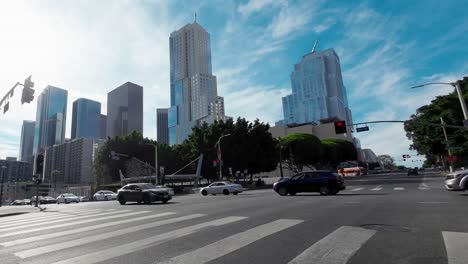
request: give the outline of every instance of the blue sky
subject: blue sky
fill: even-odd
[[[70,135],[71,103],[81,97],[102,101],[105,114],[106,93],[128,80],[144,86],[144,136],[155,138],[155,108],[169,106],[169,66],[168,39],[171,32],[192,21],[196,11],[199,23],[211,33],[213,73],[218,77],[218,93],[225,97],[226,113],[231,116],[242,116],[251,120],[258,118],[271,124],[282,118],[281,97],[291,92],[289,77],[295,63],[312,48],[314,41],[318,39],[318,50],[334,48],[340,57],[344,80],[355,122],[378,120],[405,120],[419,107],[428,103],[438,95],[450,93],[451,89],[442,86],[410,91],[409,86],[429,81],[453,81],[468,74],[468,18],[464,9],[468,1],[328,1],[313,0],[295,1],[277,0],[209,1],[6,1],[0,2],[0,91],[5,92],[16,82],[32,73],[37,95],[48,83],[69,90],[69,101],[66,136]],[[364,147],[372,148],[378,154],[389,154],[397,157],[408,152],[409,143],[400,124],[385,125],[370,125],[371,131],[357,134]],[[35,119],[35,101],[30,105],[20,106],[18,92],[13,100],[10,112],[0,116],[0,157],[17,155],[22,119]]]

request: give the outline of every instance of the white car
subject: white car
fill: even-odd
[[[237,195],[237,194],[242,192],[243,191],[243,187],[239,184],[235,184],[230,182],[224,181],[220,181],[222,182],[214,182],[206,187],[200,189],[200,193],[205,196],[209,194],[215,195],[217,194],[221,194],[228,195],[232,193],[232,194]]]
[[[97,191],[93,196],[93,200],[97,201],[101,201],[116,200],[117,198],[117,194],[111,191],[105,190],[99,190],[101,191]]]
[[[65,203],[67,204],[73,202],[78,203],[80,202],[80,198],[77,196],[73,194],[69,193],[59,195],[56,199],[56,204]]]

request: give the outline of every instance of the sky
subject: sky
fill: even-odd
[[[0,2],[0,90],[2,97],[17,81],[22,82],[30,74],[35,84],[35,100],[30,104],[20,104],[21,88],[16,90],[7,113],[0,113],[0,158],[18,155],[22,120],[36,120],[36,100],[43,88],[50,84],[68,90],[68,103],[66,137],[70,137],[72,102],[79,98],[88,98],[102,102],[102,113],[106,115],[107,93],[128,80],[144,87],[144,137],[156,138],[156,108],[169,107],[169,37],[170,33],[193,21],[196,12],[198,22],[210,33],[211,41],[213,73],[218,79],[218,94],[225,97],[226,114],[233,117],[241,116],[253,121],[257,118],[272,125],[282,118],[281,98],[291,92],[290,75],[295,64],[312,49],[314,42],[318,41],[317,50],[333,48],[340,58],[343,77],[354,122],[382,120],[405,120],[421,106],[427,104],[436,97],[454,91],[448,86],[437,86],[410,90],[411,86],[432,81],[454,81],[468,75],[468,17],[465,11],[468,0],[435,1],[370,1],[278,0],[136,1],[124,0],[39,1],[5,0]],[[412,166],[421,162],[401,161],[401,154],[414,154],[401,124],[371,124],[370,131],[355,134],[360,140],[363,148],[370,148],[377,154],[390,154],[400,164]]]

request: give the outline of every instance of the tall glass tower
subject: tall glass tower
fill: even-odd
[[[33,150],[34,154],[43,153],[46,147],[63,143],[65,138],[66,116],[67,102],[68,94],[67,90],[48,85],[41,93],[38,98],[36,116],[34,142],[34,146]]]
[[[33,148],[34,140],[34,134],[35,122],[33,121],[24,120],[22,126],[22,127],[19,156],[19,160],[32,163]]]
[[[80,138],[97,139],[101,139],[101,103],[93,100],[82,98],[80,98],[73,102],[72,116],[71,139]]]
[[[328,49],[320,52],[314,51],[304,55],[299,63],[295,64],[294,70],[291,74],[291,78],[292,94],[286,96],[282,98],[283,110],[284,117],[283,124],[293,124],[314,123],[319,124],[321,120],[333,119],[344,120],[352,124],[351,112],[348,105],[346,91],[343,83],[339,58],[333,49]]]
[[[217,120],[225,119],[224,113],[221,115],[214,115],[209,105],[225,103],[217,94],[217,83],[216,76],[212,75],[211,53],[210,42],[210,34],[200,25],[195,20],[194,23],[190,23],[178,30],[171,33],[169,41],[170,45],[170,107],[168,113],[169,141],[170,145],[181,143],[190,135],[193,127],[204,122],[211,123]],[[218,107],[224,109],[224,105]]]

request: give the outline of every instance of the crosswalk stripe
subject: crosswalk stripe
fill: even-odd
[[[10,219],[10,218],[6,221],[0,222],[0,225],[7,225],[12,223],[25,222],[29,221],[32,219],[39,219],[53,217],[62,216],[65,214],[59,213],[29,213],[27,217],[22,218],[18,219]]]
[[[71,226],[88,223],[105,220],[127,216],[145,213],[151,212],[149,211],[141,211],[133,212],[125,214],[122,214],[122,212],[127,212],[132,210],[123,210],[119,212],[113,212],[114,215],[107,216],[101,217],[95,217],[95,218],[78,221],[75,221],[75,219],[70,220],[66,223],[59,224],[53,225],[49,225],[45,226],[41,224],[43,226],[36,228],[29,229],[25,229],[8,233],[0,234],[0,238],[2,237],[6,237],[15,235],[31,233],[39,231],[41,231],[58,228]],[[110,214],[111,213],[106,213],[104,214],[100,214],[99,216]],[[114,214],[117,213],[116,215]]]
[[[218,241],[206,246],[185,254],[178,256],[166,261],[160,262],[166,264],[201,263],[205,263],[213,260],[235,251],[252,243],[263,238],[303,222],[303,220],[284,219],[280,219],[263,225],[261,225]]]
[[[443,231],[442,233],[445,245],[446,250],[447,252],[448,264],[465,264],[468,259],[468,250],[467,252],[468,244],[468,233],[453,232]]]
[[[64,215],[71,214],[77,215],[78,214],[87,214],[92,212],[107,211],[115,211],[115,209],[104,210],[100,209],[94,209],[90,210],[76,210],[72,211],[70,210],[66,211],[54,212],[46,212],[48,211],[42,212],[33,212],[18,216],[12,216],[7,218],[9,219],[2,220],[0,221],[0,225],[5,225],[11,223],[16,223],[22,221],[27,221],[33,219],[39,219],[47,217]]]
[[[346,263],[364,243],[370,239],[377,231],[357,227],[343,226],[331,233],[308,248],[290,262],[288,264],[301,264],[312,263],[317,264],[340,263]]]
[[[156,214],[139,217],[128,219],[118,221],[114,221],[106,223],[95,225],[80,228],[59,232],[38,236],[34,236],[32,237],[5,242],[0,243],[1,246],[7,247],[43,240],[58,237],[85,232],[118,225],[130,223],[138,221],[151,219],[166,216],[176,214],[173,212],[166,212],[164,213]]]
[[[241,220],[245,219],[248,217],[231,216],[191,226],[168,232],[144,239],[114,247],[104,250],[83,255],[54,263],[55,264],[75,264],[80,263],[87,264],[91,264],[104,261],[116,257],[131,253],[137,250],[140,250],[149,246],[153,246],[167,241],[171,239],[174,239],[189,235],[202,230],[207,227],[212,226],[219,226],[235,222]],[[190,261],[189,263],[200,263],[196,261]]]
[[[380,185],[372,189],[370,190],[372,191],[378,191],[382,190],[382,186]]]
[[[423,183],[421,183],[418,188],[418,189],[422,190],[426,190],[430,189],[428,185],[427,187],[427,184]]]
[[[52,252],[93,242],[98,241],[139,231],[160,226],[188,220],[205,216],[204,214],[192,214],[190,215],[168,219],[145,224],[121,229],[113,231],[107,232],[97,235],[85,237],[69,241],[31,249],[20,252],[15,253],[15,255],[21,258],[26,258],[44,254]]]
[[[15,228],[13,227],[28,225],[28,227],[30,227],[40,223],[47,222],[48,224],[52,222],[52,221],[64,219],[76,219],[77,216],[84,216],[93,215],[101,212],[101,210],[96,211],[84,213],[85,214],[74,215],[76,214],[70,215],[72,214],[63,214],[52,216],[41,218],[33,218],[35,217],[25,220],[21,221],[17,221],[13,223],[3,227],[0,227],[0,231],[11,230]]]
[[[393,190],[400,191],[406,189],[403,187],[394,187]]]
[[[359,191],[365,189],[363,188],[355,188],[351,190],[349,191]]]

